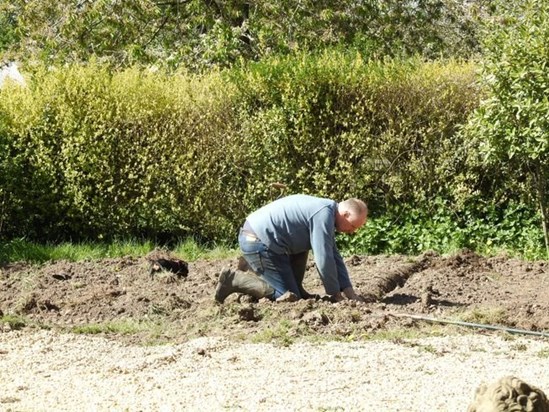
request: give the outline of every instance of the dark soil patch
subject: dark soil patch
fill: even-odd
[[[0,273],[0,315],[4,316],[4,329],[9,329],[8,316],[24,319],[27,326],[52,327],[71,329],[102,325],[93,330],[115,337],[145,342],[180,341],[203,335],[225,336],[246,339],[279,339],[283,342],[307,335],[353,338],[366,337],[377,331],[404,327],[411,328],[420,327],[422,321],[392,315],[404,313],[450,320],[467,313],[470,322],[489,322],[496,325],[533,331],[549,331],[549,261],[527,262],[500,256],[486,259],[466,250],[451,256],[440,256],[431,252],[417,257],[395,256],[353,256],[346,260],[356,291],[369,299],[371,303],[361,304],[348,301],[336,304],[321,300],[307,300],[290,303],[255,302],[232,294],[223,305],[215,304],[213,297],[219,273],[224,266],[238,267],[238,259],[189,262],[187,274],[179,261],[174,267],[153,265],[156,258],[174,259],[160,251],[143,258],[126,258],[76,262],[59,261],[42,265],[13,264],[2,267]],[[312,260],[305,278],[305,287],[308,292],[322,295],[323,289]]]

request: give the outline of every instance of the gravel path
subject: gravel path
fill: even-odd
[[[465,411],[473,398],[474,391],[481,382],[490,382],[507,375],[515,375],[548,393],[549,389],[549,340],[521,337],[507,339],[497,335],[471,335],[392,342],[384,341],[351,343],[295,344],[289,347],[277,347],[266,344],[237,344],[215,338],[204,338],[177,345],[150,347],[131,346],[98,337],[61,334],[49,331],[13,331],[0,334],[0,411],[200,411],[225,410],[280,411],[294,410],[313,411]]]

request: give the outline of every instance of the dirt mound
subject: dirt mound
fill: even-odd
[[[454,317],[459,313],[469,314],[467,320],[535,331],[549,331],[549,267],[547,261],[527,262],[503,257],[485,258],[466,250],[451,256],[440,256],[431,252],[417,257],[399,256],[352,256],[346,261],[357,292],[370,298],[370,303],[363,304],[347,301],[337,304],[312,299],[290,303],[259,302],[231,295],[224,305],[215,304],[213,297],[219,272],[227,266],[237,269],[239,260],[196,261],[188,263],[180,261],[171,266],[158,264],[159,259],[176,259],[169,255],[151,255],[141,258],[127,258],[74,262],[60,261],[41,265],[13,264],[2,267],[0,271],[0,313],[24,318],[26,323],[49,327],[73,328],[100,324],[99,332],[115,330],[113,323],[126,323],[128,339],[181,340],[207,335],[291,339],[310,333],[354,337],[384,329],[415,326],[418,321],[391,315],[398,313],[422,314],[440,318]],[[309,292],[322,295],[323,289],[312,260],[306,273],[304,285]]]

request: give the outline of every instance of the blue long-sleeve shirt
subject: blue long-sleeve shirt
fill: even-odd
[[[351,286],[351,283],[347,269],[335,243],[335,217],[337,209],[337,203],[333,200],[299,194],[285,197],[268,204],[249,215],[247,220],[253,230],[260,240],[273,252],[279,254],[296,254],[311,250],[326,292],[331,295]]]

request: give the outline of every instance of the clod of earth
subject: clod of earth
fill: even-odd
[[[507,376],[489,385],[481,384],[476,391],[474,402],[468,407],[468,412],[549,412],[549,402],[544,392],[534,386],[528,384],[516,377],[512,376]]]
[[[188,274],[188,264],[181,260],[171,260],[159,258],[151,262],[151,266],[150,270],[151,274],[158,272],[162,270],[168,270],[181,277],[186,277]]]
[[[68,280],[70,280],[72,276],[70,274],[66,273],[55,273],[57,274],[53,274],[52,277],[57,280],[63,281]]]
[[[163,271],[167,271],[172,273],[178,278],[186,278],[189,272],[188,263],[180,259],[173,257],[169,252],[165,251],[155,250],[149,254],[146,258],[149,263],[149,272],[152,278],[153,277]],[[171,283],[176,280],[171,278],[170,278]]]

